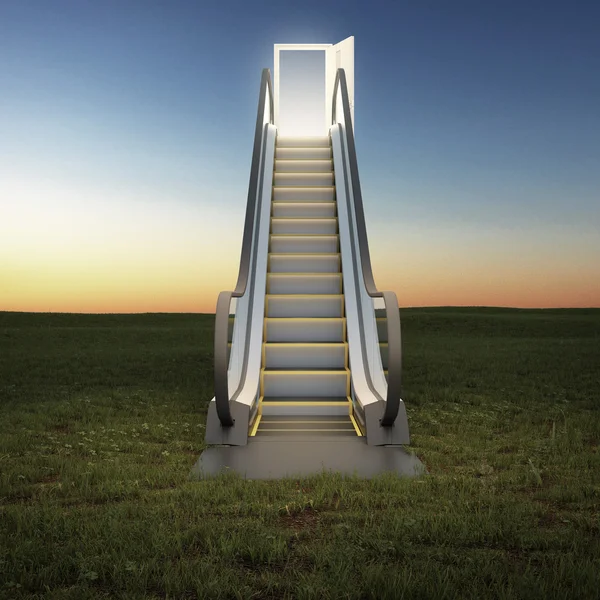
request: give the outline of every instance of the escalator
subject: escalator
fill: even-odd
[[[240,269],[236,290],[219,294],[215,328],[215,396],[209,405],[206,428],[206,448],[192,472],[192,478],[202,478],[230,470],[252,480],[314,474],[323,470],[370,477],[386,471],[415,476],[423,471],[420,461],[401,447],[409,442],[407,415],[400,394],[401,360],[400,325],[397,299],[393,292],[378,292],[372,277],[344,69],[338,69],[333,97],[333,123],[327,137],[286,137],[279,134],[273,122],[273,101],[269,70],[263,70]]]
[[[261,385],[257,419],[251,435],[261,436],[360,435],[360,430],[353,420],[350,393],[350,382],[341,261],[330,138],[283,138],[278,136],[276,146],[269,256],[268,260]]]

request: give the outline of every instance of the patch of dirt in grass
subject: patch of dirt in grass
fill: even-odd
[[[560,515],[552,511],[546,512],[538,518],[538,525],[542,527],[554,527],[561,524],[562,521]]]
[[[22,495],[15,495],[8,497],[0,497],[0,508],[17,505],[21,505],[26,506],[33,505],[37,503],[37,499],[32,495],[28,496]]]
[[[546,513],[550,513],[557,515],[557,519],[560,521],[561,515],[570,513],[573,507],[571,503],[558,500],[554,498],[547,498],[540,494],[540,492],[550,488],[550,484],[543,487],[537,486],[534,488],[519,490],[524,497],[524,501],[525,501],[533,505],[537,505],[543,509]]]
[[[196,457],[194,458],[199,458],[202,452],[200,450],[182,449],[178,449],[177,452],[178,453],[186,455]]]
[[[40,478],[37,482],[39,485],[43,486],[56,483],[60,480],[60,476],[56,473],[52,474],[48,474]]]
[[[308,507],[303,510],[295,513],[283,515],[279,517],[280,522],[287,527],[298,531],[302,531],[308,529],[312,529],[317,526],[319,519],[318,513],[312,507]]]
[[[153,482],[151,483],[145,482],[144,485],[140,486],[140,489],[149,494],[153,493],[156,494],[165,493],[169,493],[179,488],[180,484],[181,483],[173,482]]]
[[[66,424],[58,424],[54,425],[50,425],[49,430],[57,433],[67,434],[72,432],[72,429],[70,425]]]
[[[334,493],[329,501],[326,501],[325,504],[326,507],[333,511],[338,511],[342,502],[342,500],[339,494],[335,493]]]
[[[153,582],[152,582],[147,585],[145,592],[148,598],[152,600],[163,600],[169,597],[166,592]],[[195,594],[191,595],[186,594],[178,597],[186,600],[190,599],[197,600],[198,596]]]
[[[543,564],[542,559],[528,551],[515,547],[506,547],[502,549],[503,553],[513,569],[520,574],[524,573],[529,568],[540,568]]]
[[[303,571],[309,572],[314,570],[315,566],[314,561],[310,557],[301,555],[297,551],[297,547],[300,542],[297,537],[293,535],[293,539],[288,541],[288,549],[290,552],[286,559],[278,561],[274,561],[269,564],[263,563],[255,563],[246,559],[239,559],[238,563],[245,576],[253,580],[260,585],[262,577],[276,574],[281,575],[287,572],[293,574]],[[277,594],[273,596],[256,596],[256,598],[280,598],[281,596]]]
[[[110,504],[118,504],[126,502],[139,502],[139,496],[135,495],[116,495],[97,496],[86,498],[82,498],[79,496],[64,497],[59,499],[59,506],[65,511],[69,511],[75,509],[87,509],[96,510]]]

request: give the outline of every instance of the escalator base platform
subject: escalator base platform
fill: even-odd
[[[250,480],[280,479],[291,477],[304,477],[324,473],[337,473],[350,477],[355,476],[368,479],[388,472],[407,477],[417,477],[425,474],[425,468],[419,459],[408,452],[401,446],[369,446],[363,437],[324,436],[317,438],[293,439],[281,436],[250,437],[247,446],[214,446],[206,449],[200,457],[191,472],[190,478],[196,480],[210,478],[225,472],[231,472]]]

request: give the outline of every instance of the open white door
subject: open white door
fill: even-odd
[[[353,128],[355,127],[354,114],[354,36],[350,36],[337,44],[331,46],[326,49],[326,60],[327,64],[326,71],[327,123],[327,130],[331,126],[332,116],[332,99],[336,73],[338,68],[342,68],[345,70]]]

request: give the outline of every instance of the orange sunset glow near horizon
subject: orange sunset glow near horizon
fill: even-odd
[[[221,209],[201,202],[191,204],[143,199],[99,196],[90,190],[83,203],[79,192],[51,188],[47,181],[42,190],[33,185],[14,185],[10,192],[18,201],[7,209],[3,206],[0,227],[0,311],[92,313],[214,313],[219,292],[236,287],[245,212],[245,195]],[[600,262],[595,260],[598,239],[594,231],[570,231],[560,227],[546,228],[545,234],[505,227],[483,229],[463,225],[389,222],[381,218],[365,193],[365,207],[373,272],[378,289],[396,291],[400,307],[439,306],[489,306],[527,308],[600,307]]]

